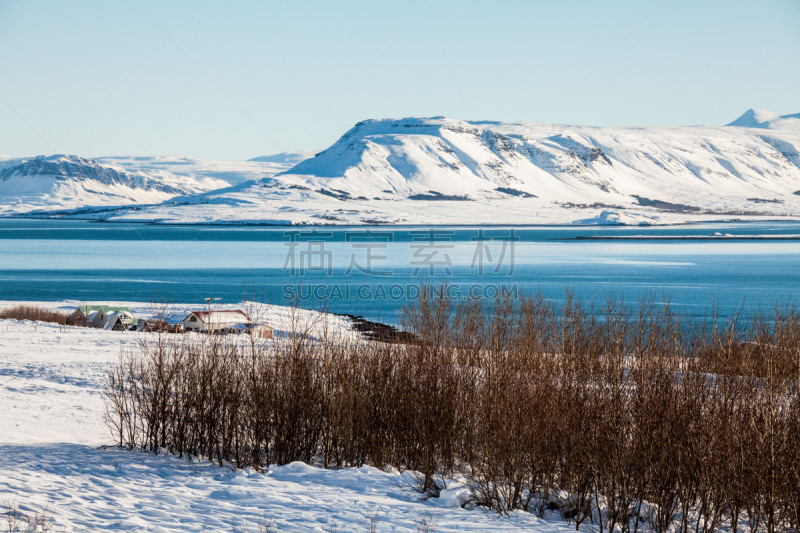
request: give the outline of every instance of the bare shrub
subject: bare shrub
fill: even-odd
[[[367,464],[413,471],[404,477],[425,497],[436,497],[455,472],[465,476],[471,489],[471,502],[506,513],[519,509],[542,514],[546,508],[556,509],[578,529],[588,524],[599,531],[641,532],[790,531],[800,527],[800,317],[794,307],[782,306],[765,315],[717,317],[709,324],[689,320],[649,297],[633,305],[610,297],[602,302],[582,300],[570,292],[560,307],[538,295],[516,300],[451,302],[439,291],[422,288],[420,300],[406,310],[404,325],[415,341],[409,344],[357,341],[331,332],[325,315],[309,323],[297,309],[290,312],[289,336],[277,343],[225,337],[160,336],[145,339],[112,370],[106,382],[107,421],[119,445],[207,459],[240,468],[303,461],[331,468]]]
[[[70,315],[65,313],[36,306],[22,304],[0,310],[0,319],[28,320],[54,323],[62,325],[84,325],[76,323],[70,319]]]
[[[255,529],[251,529],[246,520],[243,526],[240,531],[240,533],[272,533],[278,530],[276,521],[273,517],[266,521],[262,516],[256,522]]]
[[[418,533],[436,533],[436,523],[435,519],[432,514],[426,513],[419,516],[415,521],[415,528]]]
[[[9,533],[48,533],[53,531],[54,523],[50,509],[46,506],[40,509],[31,511],[24,511],[22,507],[17,504],[10,502],[0,506],[0,515],[5,523],[4,529]]]
[[[377,533],[378,526],[382,517],[377,509],[370,517],[369,524],[369,533]]]

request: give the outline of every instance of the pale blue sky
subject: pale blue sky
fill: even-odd
[[[86,156],[137,154],[172,154],[224,159],[242,159],[293,149],[324,149],[358,121],[367,118],[444,115],[456,118],[617,125],[725,124],[752,106],[790,114],[800,112],[800,0],[573,2],[416,0],[347,2],[83,1],[0,0],[0,154],[20,156],[50,153],[74,153]]]

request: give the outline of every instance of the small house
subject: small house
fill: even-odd
[[[128,307],[120,307],[97,305],[84,305],[79,307],[70,315],[69,320],[73,323],[84,323],[95,328],[104,328],[108,322],[110,313],[123,313],[123,319],[121,323],[127,323],[131,326],[135,321],[133,315]]]
[[[221,310],[217,311],[193,311],[184,319],[183,324],[185,332],[194,331],[208,333],[225,333],[226,328],[229,329],[240,324],[249,322],[249,318],[242,310]]]
[[[97,305],[93,306],[83,305],[76,308],[71,315],[67,319],[69,323],[74,324],[90,325],[95,313],[101,306]]]
[[[246,323],[239,323],[231,325],[225,327],[220,330],[220,333],[225,335],[232,334],[236,335],[240,334],[247,333],[249,329],[249,325]]]
[[[226,334],[247,334],[257,338],[273,338],[273,329],[269,326],[265,324],[254,324],[247,322],[249,323],[241,323],[228,326],[222,329],[219,333]]]
[[[273,328],[266,324],[260,323],[262,324],[253,324],[249,329],[248,333],[253,336],[259,338],[264,338],[269,339],[273,338]]]
[[[151,318],[149,319],[139,319],[136,328],[136,332],[154,332],[177,333],[182,333],[182,328],[180,324],[169,324],[166,320],[159,318]]]
[[[121,310],[119,311],[113,311],[106,314],[106,322],[102,329],[117,331],[127,331],[132,329],[137,323],[133,315],[129,311]]]

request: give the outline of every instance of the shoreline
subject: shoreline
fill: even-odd
[[[364,316],[349,313],[329,312],[327,314],[345,322],[351,331],[358,334],[362,339],[391,343],[406,344],[414,343],[417,339],[415,335],[402,329],[397,325],[368,319]],[[40,300],[12,300],[2,299],[0,303],[0,311],[18,306],[26,306],[37,307],[67,313],[82,305],[96,305],[129,307],[135,313],[143,318],[151,317],[154,311],[157,313],[164,304],[158,303],[127,301],[82,301],[63,299],[50,301]],[[175,317],[187,314],[192,310],[197,310],[206,306],[199,304],[175,302],[170,304],[170,317],[176,324]],[[271,309],[279,314],[290,313],[293,308],[288,305],[256,303],[260,306],[265,306],[269,311],[258,311],[269,315]],[[222,310],[229,310],[235,308],[247,308],[253,302],[240,302],[236,303],[225,303],[214,305]],[[327,313],[318,310],[299,307],[294,308],[308,316]],[[272,327],[278,332],[281,325],[278,318],[264,318],[264,322],[275,321]]]
[[[570,228],[581,229],[604,228],[661,228],[675,226],[694,226],[708,224],[800,223],[800,215],[789,215],[785,216],[767,215],[763,217],[743,219],[739,218],[698,220],[640,224],[615,223],[599,224],[557,223],[547,224],[541,223],[533,224],[499,223],[432,223],[428,224],[388,223],[363,224],[299,223],[260,222],[250,221],[234,222],[230,221],[210,222],[170,222],[154,220],[114,220],[76,216],[54,215],[17,214],[13,215],[0,215],[0,220],[35,220],[76,221],[100,224],[131,224],[160,227],[229,227],[238,228],[242,227],[289,228],[327,228],[338,229],[379,227],[392,229],[413,228],[501,228]]]
[[[636,235],[626,236],[622,235],[614,236],[581,236],[552,240],[557,241],[574,241],[579,240],[602,241],[650,241],[654,240],[663,241],[769,241],[800,241],[800,235],[707,235],[688,235],[684,236],[676,235]]]

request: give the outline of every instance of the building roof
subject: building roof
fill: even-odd
[[[109,314],[108,316],[108,320],[103,329],[109,330],[113,328],[116,323],[118,322],[124,325],[130,325],[134,322],[123,315],[127,311],[117,311]],[[131,313],[127,312],[129,315]]]
[[[273,328],[265,324],[261,323],[254,324],[246,323],[238,323],[227,326],[225,329],[236,330],[240,330],[246,332],[262,331],[264,330],[273,331]]]
[[[216,311],[194,311],[190,312],[187,318],[193,314],[199,318],[204,322],[230,322],[234,321],[238,322],[243,320],[245,321],[249,321],[249,317],[241,310],[218,310]]]
[[[124,311],[130,313],[132,313],[128,307],[120,306],[91,305],[83,305],[78,307],[78,310],[85,314],[103,309],[106,313]]]
[[[161,318],[139,318],[137,324],[137,331],[151,330],[162,331],[168,331],[174,329],[175,325],[171,324],[167,321]]]
[[[137,322],[141,324],[146,323],[151,324],[162,325],[169,324],[168,321],[162,318],[139,318]]]

